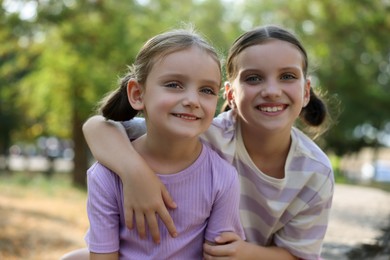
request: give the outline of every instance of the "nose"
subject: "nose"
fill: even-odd
[[[193,90],[189,89],[188,88],[184,95],[182,102],[183,105],[185,106],[189,106],[193,108],[198,108],[200,105],[199,95],[198,91]]]
[[[268,81],[270,82],[266,82],[266,83],[263,87],[261,93],[262,97],[275,98],[276,98],[280,97],[282,92],[280,87],[276,81]]]

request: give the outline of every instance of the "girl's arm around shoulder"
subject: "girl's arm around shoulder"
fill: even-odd
[[[103,116],[96,115],[88,119],[84,124],[82,129],[87,143],[95,159],[114,171],[122,178],[123,178],[125,174],[126,162],[128,162],[129,155],[137,157],[138,153],[134,150],[124,128],[121,123],[110,120],[106,120]]]
[[[156,213],[161,219],[172,236],[176,236],[177,232],[172,219],[168,212],[166,205],[171,208],[175,208],[176,205],[167,190],[144,160],[134,149],[130,141],[122,124],[111,120],[106,120],[101,116],[93,116],[87,120],[83,126],[83,133],[94,157],[100,162],[115,172],[121,179],[123,183],[124,202],[124,206],[126,226],[131,229],[133,228],[133,217],[134,217],[137,230],[141,238],[146,237],[145,220],[150,229],[150,232],[155,242],[159,242],[160,236],[156,217]]]

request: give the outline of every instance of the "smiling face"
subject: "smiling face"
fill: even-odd
[[[236,58],[237,75],[231,83],[231,87],[227,85],[227,91],[231,91],[230,96],[231,100],[237,108],[238,113],[244,127],[247,126],[254,127],[258,130],[271,131],[276,132],[285,131],[289,133],[290,129],[299,115],[302,108],[308,103],[310,94],[310,81],[306,79],[303,70],[304,59],[300,50],[290,43],[280,40],[272,39],[263,43],[250,46],[240,52]]]
[[[217,104],[218,92],[220,88],[221,74],[219,65],[209,53],[194,46],[189,48],[171,53],[157,60],[148,75],[144,86],[140,87],[137,109],[143,109],[147,120],[148,135],[154,133],[163,136],[166,138],[172,137],[176,140],[181,137],[186,138],[192,138],[197,136],[207,130],[214,116]],[[132,88],[131,84],[138,84],[138,83],[129,83],[129,88]]]

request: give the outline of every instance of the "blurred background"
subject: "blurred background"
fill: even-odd
[[[309,1],[297,0],[192,0],[131,0],[127,1],[101,0],[0,0],[0,237],[0,258],[7,259],[45,259],[31,248],[39,244],[40,251],[58,250],[57,255],[69,249],[81,246],[84,232],[88,224],[84,210],[85,200],[86,170],[93,161],[81,131],[81,126],[87,118],[95,113],[95,106],[104,94],[116,87],[117,79],[132,62],[139,49],[146,40],[157,33],[191,24],[201,33],[225,56],[234,39],[247,30],[266,24],[278,24],[293,30],[301,39],[309,54],[312,84],[316,90],[328,95],[330,112],[335,121],[329,131],[316,141],[330,157],[334,167],[337,183],[361,186],[377,189],[389,193],[390,182],[390,0],[313,0]],[[42,214],[49,221],[57,211],[63,216],[55,218],[62,224],[78,228],[78,232],[69,230],[70,236],[57,242],[53,248],[41,248],[54,238],[50,236],[40,240],[26,233],[20,236],[21,228],[10,229],[12,225],[26,226],[26,213]],[[21,223],[11,223],[11,213],[20,213]],[[31,206],[34,202],[41,206],[36,208]],[[39,208],[47,209],[45,213],[39,212]],[[50,227],[52,231],[62,225]],[[47,254],[48,259],[57,259]]]

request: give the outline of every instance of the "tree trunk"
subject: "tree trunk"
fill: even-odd
[[[73,184],[78,187],[86,187],[86,172],[88,168],[87,144],[86,143],[82,131],[82,125],[83,121],[80,119],[80,115],[75,110],[73,120],[73,132],[74,150],[75,154],[74,161]]]

